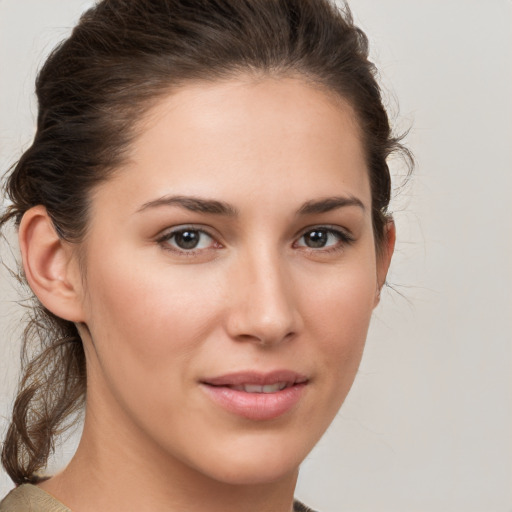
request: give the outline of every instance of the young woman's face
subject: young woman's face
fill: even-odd
[[[292,473],[326,430],[342,403],[352,383],[359,364],[370,319],[387,267],[387,258],[377,259],[371,217],[371,197],[365,159],[351,108],[302,80],[292,79],[239,80],[186,86],[158,103],[147,118],[133,144],[129,162],[92,194],[90,227],[84,245],[83,327],[88,368],[88,415],[94,417],[96,428],[114,428],[125,449],[157,454],[173,467],[182,466],[220,481],[234,483],[269,482]]]

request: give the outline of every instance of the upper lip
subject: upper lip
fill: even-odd
[[[202,383],[214,386],[234,386],[248,384],[259,385],[263,386],[270,385],[281,382],[285,382],[289,384],[295,384],[304,383],[310,380],[305,376],[297,372],[289,370],[277,370],[269,372],[245,371],[231,373],[219,376],[206,378],[201,380]]]

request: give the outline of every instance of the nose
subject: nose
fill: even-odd
[[[273,255],[261,250],[259,255],[240,258],[231,276],[231,294],[230,309],[228,314],[227,329],[230,336],[239,341],[250,341],[266,346],[274,345],[290,339],[298,334],[302,326],[298,305],[298,296],[294,288],[292,279],[286,265],[278,255]]]

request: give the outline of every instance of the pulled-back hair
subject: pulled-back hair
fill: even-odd
[[[267,76],[297,76],[321,86],[345,99],[353,108],[359,124],[371,186],[373,225],[377,251],[384,240],[392,184],[386,159],[396,150],[409,156],[392,132],[382,101],[374,66],[368,59],[368,41],[363,32],[355,27],[348,7],[338,8],[328,0],[103,0],[84,14],[70,36],[52,52],[38,75],[36,86],[39,110],[34,141],[15,166],[6,183],[6,193],[12,203],[0,218],[0,227],[13,219],[17,226],[27,210],[39,204],[45,207],[59,236],[68,242],[79,243],[86,232],[91,189],[109,177],[122,163],[136,133],[137,121],[164,95],[191,81],[213,81],[250,73]],[[86,387],[85,356],[76,325],[52,315],[36,298],[24,336],[24,372],[2,454],[2,463],[15,483],[36,482],[53,448],[55,436],[67,425],[67,419],[83,405]]]

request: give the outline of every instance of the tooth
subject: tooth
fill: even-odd
[[[274,393],[282,390],[288,387],[289,384],[286,382],[278,382],[278,383],[266,385],[246,384],[238,385],[234,385],[228,386],[232,389],[238,391],[243,391],[249,393]]]
[[[258,385],[249,384],[245,384],[243,387],[245,392],[252,393],[260,393],[264,392],[264,386]]]
[[[280,383],[275,383],[277,384],[267,385],[263,386],[263,392],[266,393],[272,393],[276,392],[280,390]]]

